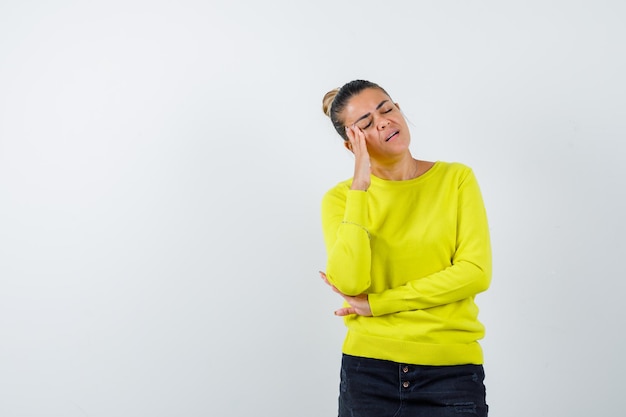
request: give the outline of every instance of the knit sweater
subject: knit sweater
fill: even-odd
[[[328,256],[326,274],[330,283],[343,293],[349,295],[367,294],[373,317],[351,315],[344,317],[347,332],[342,351],[346,354],[410,364],[431,365],[482,364],[482,350],[478,342],[484,335],[484,327],[479,321],[475,295],[487,289],[491,279],[491,250],[487,218],[479,186],[471,169],[459,163],[436,162],[427,172],[414,179],[402,181],[387,181],[371,175],[371,185],[367,191],[350,190],[352,179],[341,182],[326,193],[322,202],[322,226]]]

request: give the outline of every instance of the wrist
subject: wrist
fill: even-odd
[[[369,182],[363,181],[353,180],[352,184],[351,185],[351,190],[362,191],[367,191],[367,190],[369,187]]]

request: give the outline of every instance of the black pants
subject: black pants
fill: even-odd
[[[339,417],[425,417],[474,416],[487,417],[488,407],[485,400],[484,371],[482,365],[431,366],[402,364],[388,361],[344,355],[342,360],[339,405]]]

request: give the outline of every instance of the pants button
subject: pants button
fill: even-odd
[[[404,381],[402,385],[404,388],[408,388],[410,384],[408,381]]]
[[[409,369],[408,366],[404,366],[402,370],[404,374],[405,373],[408,373]]]

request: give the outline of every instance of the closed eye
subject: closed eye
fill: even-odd
[[[359,129],[364,130],[368,128],[372,125],[373,118],[369,117],[371,118],[362,120],[355,125],[359,128]]]

